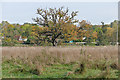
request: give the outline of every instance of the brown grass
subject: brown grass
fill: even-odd
[[[38,59],[39,57],[44,59],[43,60],[47,62],[49,59],[54,58],[62,62],[66,63],[79,61],[81,57],[82,58],[85,58],[83,59],[88,58],[94,60],[105,59],[109,60],[110,59],[116,60],[117,62],[118,58],[118,47],[116,46],[109,46],[105,47],[107,46],[101,47],[93,47],[86,46],[82,47],[3,47],[2,50],[2,57],[4,57],[8,59],[12,58],[11,57],[15,58],[19,57],[23,59],[26,59],[35,60],[36,56]]]

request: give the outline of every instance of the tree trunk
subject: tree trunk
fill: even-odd
[[[55,39],[52,39],[52,45],[55,46]]]
[[[53,46],[57,46],[57,41],[55,40],[52,41]]]
[[[53,46],[56,46],[54,42],[52,42]]]
[[[59,33],[58,34],[53,37],[55,38],[52,38],[52,42],[53,46],[57,46],[57,41],[56,40],[61,34],[61,32]]]

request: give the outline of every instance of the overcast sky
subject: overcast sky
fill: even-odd
[[[7,22],[14,23],[18,23],[22,24],[26,22],[30,22],[33,23],[32,18],[34,18],[38,16],[36,13],[37,8],[54,8],[54,7],[58,8],[62,6],[67,7],[69,8],[70,12],[73,11],[79,11],[78,16],[76,18],[80,20],[81,22],[81,20],[85,20],[89,21],[93,24],[101,24],[101,21],[104,21],[105,23],[109,23],[113,21],[118,19],[118,4],[117,0],[116,1],[116,2],[111,1],[113,0],[108,0],[112,2],[79,2],[81,1],[77,2],[38,2],[36,1],[38,0],[34,0],[37,2],[6,2],[4,2],[8,0],[6,0],[0,3],[0,5],[2,9],[3,10],[0,10],[1,13],[2,11],[2,20],[9,21]],[[20,1],[22,0],[18,0]]]
[[[0,0],[0,2],[116,2],[120,1],[120,0]]]

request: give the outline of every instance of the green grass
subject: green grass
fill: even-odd
[[[15,60],[9,60],[7,61],[3,61],[2,66],[2,77],[5,78],[89,78],[97,76],[97,75],[102,73],[103,71],[99,69],[86,68],[85,73],[83,74],[75,74],[74,72],[74,68],[76,64],[77,63],[71,64],[60,64],[48,65],[43,67],[43,70],[40,75],[39,75],[29,72],[33,69],[34,65],[30,66],[27,64],[25,64],[21,62],[18,59],[17,64],[13,61]],[[117,70],[110,69],[109,76],[109,78],[118,78],[118,75]],[[70,74],[68,76],[68,73],[72,73]]]

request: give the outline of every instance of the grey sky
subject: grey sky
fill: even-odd
[[[54,7],[58,8],[62,6],[67,7],[69,8],[70,12],[73,11],[79,11],[78,16],[76,18],[80,20],[80,21],[84,19],[84,20],[88,20],[89,21],[93,24],[101,24],[101,21],[104,21],[105,23],[109,23],[113,21],[118,19],[118,3],[116,2],[16,2],[18,3],[14,2],[6,2],[2,3],[2,20],[5,20],[11,23],[19,23],[21,24],[27,22],[32,22],[33,24],[32,18],[36,18],[34,17],[38,16],[36,13],[37,8],[54,8]]]
[[[0,2],[118,2],[120,0],[0,0]]]

